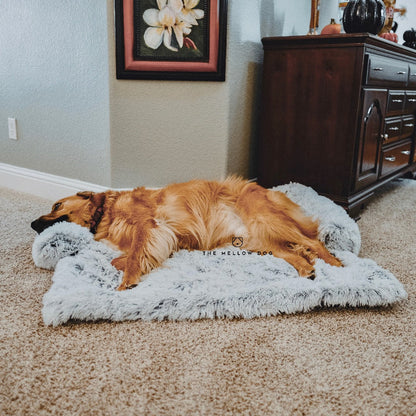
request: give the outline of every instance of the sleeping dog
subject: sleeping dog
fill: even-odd
[[[271,253],[275,256],[283,259],[295,267],[301,277],[314,278],[314,264],[317,257],[332,265],[342,267],[341,262],[331,254],[318,239],[318,223],[303,214],[301,208],[281,192],[268,190],[255,183],[232,177],[222,181],[212,181],[194,180],[189,182],[169,185],[160,189],[137,188],[130,191],[82,192],[55,202],[50,213],[32,222],[31,227],[39,233],[56,222],[64,221],[73,222],[90,229],[96,239],[109,243],[124,254],[112,260],[112,265],[123,272],[123,278],[118,290],[124,290],[136,286],[140,281],[140,277],[163,263],[173,252],[183,249],[211,250],[229,245],[238,240],[238,246],[250,251]]]

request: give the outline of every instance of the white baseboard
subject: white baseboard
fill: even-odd
[[[29,169],[19,167],[3,163],[0,163],[0,187],[6,187],[21,192],[27,193],[54,201],[67,196],[72,195],[79,191],[86,190],[97,192],[102,192],[110,188],[99,185],[46,173]]]

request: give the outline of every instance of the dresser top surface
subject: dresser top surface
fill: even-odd
[[[400,45],[396,43],[368,33],[357,33],[355,34],[318,35],[292,36],[266,37],[262,39],[263,46],[265,50],[281,49],[286,48],[299,48],[322,47],[362,47],[368,45],[403,54],[416,58],[416,50]]]

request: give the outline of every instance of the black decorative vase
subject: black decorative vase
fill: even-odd
[[[350,0],[344,10],[343,17],[343,25],[346,33],[359,33],[368,32],[374,34],[378,34],[384,25],[386,15],[385,6],[382,0]]]
[[[416,32],[413,28],[410,30],[408,30],[404,32],[403,37],[404,41],[403,45],[411,48],[416,49]]]

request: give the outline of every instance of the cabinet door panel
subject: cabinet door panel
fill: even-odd
[[[383,122],[385,114],[387,90],[377,90],[363,89],[363,102],[359,143],[357,163],[356,185],[356,189],[360,189],[373,183],[377,180],[378,174],[380,150],[383,131],[384,129]]]

